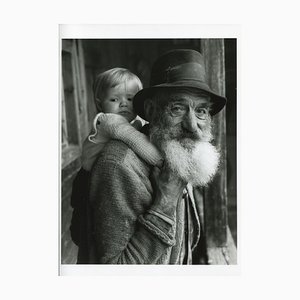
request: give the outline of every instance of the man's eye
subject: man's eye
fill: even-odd
[[[174,105],[171,109],[171,112],[174,114],[179,115],[185,113],[185,108],[182,106],[178,105]]]
[[[197,117],[201,119],[203,119],[207,118],[208,114],[208,110],[205,108],[197,108],[195,111]]]

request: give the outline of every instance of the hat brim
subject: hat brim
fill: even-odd
[[[146,88],[139,91],[135,96],[133,102],[133,106],[136,113],[142,118],[148,121],[144,113],[144,101],[152,97],[156,91],[161,89],[180,88],[197,89],[195,90],[207,92],[211,97],[211,102],[213,103],[211,111],[211,115],[215,115],[222,110],[226,103],[226,98],[217,94],[210,90],[208,86],[201,82],[196,82],[195,84],[192,82],[187,83],[187,82],[176,82],[172,83],[166,83]]]

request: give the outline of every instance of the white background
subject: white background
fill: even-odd
[[[147,1],[109,1],[105,5],[99,1],[29,1],[2,2],[0,11],[1,29],[0,63],[1,81],[1,213],[0,217],[1,239],[1,289],[0,294],[2,299],[81,299],[95,297],[106,299],[173,299],[274,299],[299,299],[299,215],[298,171],[299,167],[298,125],[299,115],[299,10],[295,1],[205,1]],[[59,129],[58,102],[58,24],[241,24],[241,52],[239,68],[239,168],[238,180],[239,186],[240,271],[238,275],[180,276],[148,276],[144,273],[139,276],[58,277],[58,157],[58,135]]]

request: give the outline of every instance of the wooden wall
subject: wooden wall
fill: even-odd
[[[62,123],[61,144],[61,199],[61,263],[76,263],[77,248],[71,240],[69,228],[72,214],[72,209],[70,205],[70,199],[72,183],[75,176],[81,165],[80,154],[81,156],[81,146],[84,139],[88,133],[88,128],[87,99],[88,99],[85,76],[85,69],[82,45],[80,41],[70,40],[62,40],[62,62],[61,66],[62,74],[62,88],[61,119]]]
[[[226,94],[228,101],[226,108],[226,129],[227,127],[226,135],[227,157],[227,197],[228,221],[236,246],[237,244],[237,137],[237,67],[237,39],[225,39],[225,62]]]
[[[204,189],[204,228],[208,259],[208,264],[236,264],[236,249],[228,223],[228,197],[227,192],[228,188],[227,175],[227,143],[226,108],[213,117],[214,127],[213,126],[214,142],[221,154],[221,161],[219,170],[213,180],[208,187]],[[221,95],[226,96],[225,57],[225,45],[223,39],[203,39],[201,42],[201,51],[204,56],[206,66],[208,83],[212,90]],[[226,101],[230,103],[231,99],[229,97]]]

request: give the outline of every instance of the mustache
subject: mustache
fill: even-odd
[[[189,139],[194,140],[196,141],[200,139],[201,137],[200,131],[197,131],[191,132],[183,128],[181,128],[181,129],[178,136],[177,135],[177,139]]]
[[[196,142],[199,141],[206,141],[208,142],[212,140],[211,128],[209,127],[204,128],[200,129],[200,128],[196,131],[192,132],[182,127],[178,127],[178,128],[168,131],[168,135],[167,133],[169,139],[173,139],[178,141],[189,140]]]

